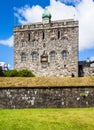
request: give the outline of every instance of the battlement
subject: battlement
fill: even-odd
[[[78,21],[76,21],[72,19],[66,19],[68,20],[63,20],[51,21],[51,23],[47,23],[43,24],[42,22],[33,23],[29,24],[25,24],[21,26],[15,26],[14,28],[14,32],[18,31],[31,30],[43,29],[46,28],[44,29],[51,28],[60,28],[64,27],[62,28],[67,27],[77,27],[78,25]]]

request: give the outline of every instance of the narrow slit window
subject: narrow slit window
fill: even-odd
[[[60,39],[60,31],[58,31],[58,39]]]
[[[28,33],[28,41],[30,41],[30,33]]]
[[[43,39],[45,39],[45,33],[43,32],[42,40]]]

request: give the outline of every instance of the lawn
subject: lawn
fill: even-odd
[[[4,109],[3,111],[1,108],[0,113],[0,130],[94,130],[94,108],[77,108],[73,109],[30,109],[8,110]]]
[[[63,86],[67,87],[72,86],[78,86],[76,87],[82,86],[86,86],[84,87],[89,86],[94,86],[94,76],[89,76],[91,77],[77,77],[73,78],[69,77],[71,78],[65,77],[67,78],[61,77],[22,77],[24,78],[20,77],[0,77],[0,88],[5,87],[54,87]]]

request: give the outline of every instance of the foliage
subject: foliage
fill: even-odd
[[[34,77],[34,74],[29,70],[24,69],[22,70],[18,70],[20,71],[14,70],[9,70],[2,72],[0,72],[0,76],[3,77],[1,76],[8,77]]]
[[[9,110],[3,109],[5,110],[0,110],[0,130],[94,130],[94,108],[84,108],[66,109],[45,109],[41,108],[43,109],[25,109],[13,110]]]
[[[80,95],[84,98],[86,97],[86,96],[85,92],[84,92]]]
[[[3,71],[0,70],[0,76],[3,77],[4,75]]]
[[[4,72],[3,72],[5,77],[17,77],[18,73],[17,70],[8,70]]]
[[[18,77],[34,77],[34,75],[30,70],[24,69],[23,70],[19,70],[18,73]]]

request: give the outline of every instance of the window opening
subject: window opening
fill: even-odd
[[[28,41],[30,41],[30,33],[28,33]]]
[[[51,52],[50,55],[50,60],[55,60],[56,58],[56,53],[55,52]]]
[[[60,39],[60,31],[58,31],[58,39]]]
[[[21,58],[22,63],[23,62],[26,61],[26,54],[24,53],[22,53]]]
[[[32,59],[33,63],[35,60],[36,62],[38,58],[38,54],[35,52],[33,52],[32,55]]]
[[[63,51],[62,54],[62,58],[63,60],[67,59],[68,53],[67,51]]]
[[[46,46],[46,44],[44,42],[43,45],[44,49]]]
[[[45,39],[45,33],[43,32],[42,40],[43,39]]]

